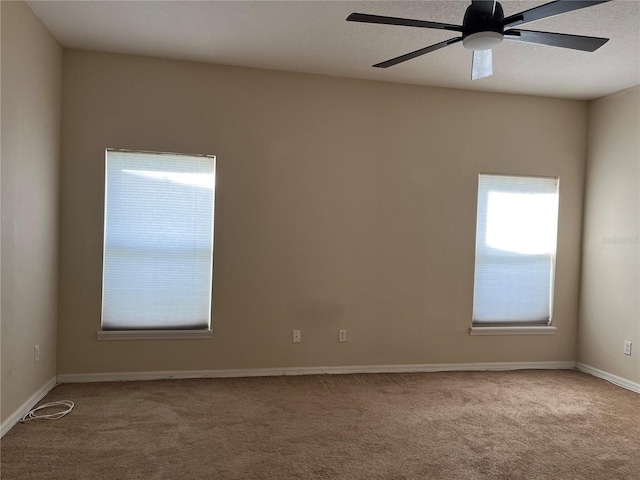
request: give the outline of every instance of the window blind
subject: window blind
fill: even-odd
[[[551,322],[558,216],[558,179],[545,177],[524,177],[480,174],[479,179],[477,217],[475,270],[473,306],[473,326],[530,325],[547,325]]]
[[[107,150],[106,155],[105,229],[104,238],[102,320],[102,330],[157,329],[195,329],[208,328],[210,323],[212,281],[215,172],[215,157]]]

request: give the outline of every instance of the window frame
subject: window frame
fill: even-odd
[[[556,334],[557,328],[552,324],[555,292],[555,283],[559,226],[560,202],[560,178],[556,176],[549,176],[505,173],[494,173],[480,172],[478,175],[476,195],[476,228],[474,238],[474,273],[472,315],[469,334],[473,336],[502,335],[543,335]],[[510,177],[515,179],[532,178],[555,180],[557,185],[557,199],[555,251],[552,255],[552,262],[549,286],[549,319],[547,324],[543,325],[529,321],[508,321],[492,323],[475,323],[474,317],[475,310],[476,278],[478,265],[477,260],[478,252],[477,245],[481,203],[480,198],[480,184],[482,176],[491,176]],[[538,254],[530,254],[534,256]]]
[[[213,283],[215,233],[215,215],[217,188],[214,187],[213,196],[212,219],[211,269],[209,301],[209,320],[206,328],[190,329],[107,329],[103,329],[104,276],[106,251],[107,219],[107,155],[112,152],[154,155],[184,156],[191,158],[208,158],[213,160],[213,172],[217,175],[217,156],[210,154],[195,154],[141,150],[106,148],[104,155],[104,189],[103,194],[104,198],[103,213],[103,240],[101,282],[101,304],[100,327],[96,336],[98,341],[142,340],[165,339],[209,339],[213,337],[213,333],[211,325],[212,320],[213,290]]]

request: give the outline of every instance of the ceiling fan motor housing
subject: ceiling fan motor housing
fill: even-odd
[[[491,49],[501,43],[503,39],[504,27],[503,28],[504,13],[501,4],[495,1],[495,7],[492,12],[487,10],[472,3],[466,10],[463,22],[463,44],[464,48],[475,51]]]

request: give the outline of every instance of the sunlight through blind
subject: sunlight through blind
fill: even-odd
[[[526,325],[549,325],[551,320],[558,219],[558,178],[524,177],[480,174],[479,178],[473,311],[473,326]]]
[[[210,324],[212,278],[215,172],[215,157],[107,150],[106,155],[105,231],[104,240],[102,322],[102,330],[155,329],[206,329]]]

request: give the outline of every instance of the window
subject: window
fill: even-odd
[[[477,217],[475,270],[473,308],[473,327],[504,327],[547,326],[551,323],[558,215],[558,178],[492,175],[480,174],[479,179]]]
[[[102,330],[208,330],[210,325],[212,281],[215,173],[215,157],[113,150],[106,150],[105,231],[104,236],[102,311]]]

